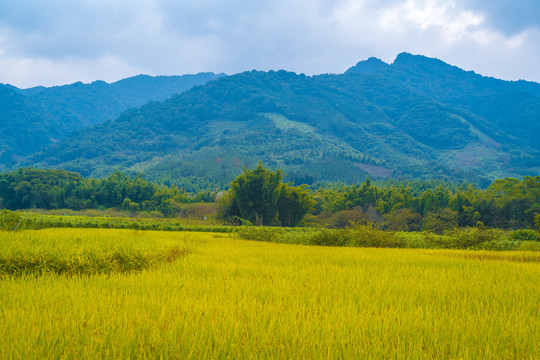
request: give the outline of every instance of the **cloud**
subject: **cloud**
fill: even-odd
[[[537,0],[493,0],[489,1],[481,0],[460,0],[461,5],[483,14],[487,23],[491,26],[496,28],[507,36],[512,36],[532,28],[539,28],[540,24],[540,2]]]
[[[453,43],[462,40],[466,37],[485,43],[489,41],[491,37],[488,31],[481,28],[481,25],[485,22],[483,16],[468,10],[459,9],[453,4],[442,4],[436,1],[419,1],[409,0],[403,4],[385,10],[381,16],[381,25],[391,31],[404,33],[403,32],[412,29],[406,29],[411,26],[415,32],[423,32],[434,28],[447,43]]]
[[[19,86],[46,85],[101,79],[111,81],[139,73],[158,74],[177,74],[211,71],[231,73],[247,70],[284,69],[311,74],[344,71],[358,61],[374,55],[390,63],[399,52],[406,51],[439,58],[450,63],[486,74],[510,79],[523,78],[540,81],[540,72],[534,64],[540,60],[538,36],[539,11],[527,16],[515,6],[507,10],[510,2],[505,0],[487,2],[478,0],[274,0],[260,2],[241,0],[98,0],[3,0],[0,4],[0,82],[9,82]],[[534,0],[523,0],[529,11],[539,10]]]
[[[18,85],[24,88],[41,85],[53,86],[51,85],[72,83],[76,81],[82,81],[88,83],[102,78],[116,80],[142,73],[142,70],[125,63],[122,59],[112,56],[105,56],[97,58],[75,58],[55,59],[53,60],[41,58],[14,58],[7,56],[0,56],[0,65],[2,78],[2,82]]]

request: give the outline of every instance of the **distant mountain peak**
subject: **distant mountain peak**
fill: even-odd
[[[468,72],[456,66],[451,65],[443,61],[436,58],[432,58],[422,55],[416,55],[406,52],[398,54],[391,66],[397,70],[411,71],[415,72],[440,74],[444,73],[457,75],[466,73]],[[474,74],[474,71],[469,73]]]
[[[409,62],[413,61],[416,59],[429,59],[429,58],[423,55],[415,55],[411,53],[406,52],[402,52],[397,55],[395,61],[394,59],[394,63]]]
[[[423,72],[428,71],[443,72],[441,71],[465,72],[465,71],[455,66],[453,66],[441,60],[421,55],[416,55],[406,52],[401,52],[396,58],[392,64],[388,64],[381,60],[375,57],[371,57],[366,60],[358,62],[356,65],[348,69],[345,73],[379,74],[390,69],[403,70],[419,70]]]
[[[389,67],[389,65],[380,59],[373,57],[371,57],[366,60],[358,62],[356,65],[348,69],[345,73],[357,73],[368,74],[379,73],[383,71]]]

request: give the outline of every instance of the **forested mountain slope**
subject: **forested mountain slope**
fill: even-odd
[[[0,86],[0,164],[12,164],[21,159],[23,155],[26,155],[36,151],[45,145],[49,143],[51,138],[58,138],[57,127],[51,124],[52,119],[47,110],[41,107],[14,89],[7,86]]]
[[[202,73],[194,75],[153,77],[142,75],[122,80],[111,84],[101,81],[97,81],[90,84],[77,83],[69,85],[48,88],[42,87],[21,89],[8,85],[0,85],[0,120],[3,126],[0,130],[0,165],[8,166],[17,162],[22,157],[40,150],[44,145],[61,140],[75,130],[100,123],[106,120],[116,118],[125,110],[153,101],[163,100],[173,95],[221,76],[211,73]]]
[[[539,173],[539,146],[534,137],[539,133],[540,85],[526,82],[510,82],[487,78],[446,64],[439,60],[401,53],[391,66],[373,58],[359,63],[344,74],[309,76],[282,71],[259,72],[255,71],[220,78],[161,102],[155,102],[125,112],[119,118],[76,133],[69,138],[28,159],[24,164],[70,169],[86,175],[100,176],[109,173],[114,167],[133,172],[144,172],[153,180],[170,181],[193,190],[197,187],[224,187],[241,171],[241,165],[253,166],[258,160],[271,167],[281,167],[294,182],[332,181],[357,182],[366,176],[462,179],[486,184],[492,179],[507,176],[534,175]]]

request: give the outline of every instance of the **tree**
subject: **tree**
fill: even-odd
[[[272,172],[264,168],[260,162],[255,170],[251,170],[244,168],[244,172],[232,182],[230,188],[232,201],[234,202],[240,213],[238,216],[258,225],[271,225],[276,216],[277,211],[276,204],[276,195],[275,191],[281,183],[282,178],[282,174],[281,170],[276,170],[276,172]]]
[[[448,208],[444,208],[434,212],[429,212],[424,218],[422,224],[422,230],[431,231],[438,234],[442,234],[444,230],[450,230],[455,229],[458,225],[458,213]]]
[[[313,209],[315,202],[311,197],[311,195],[309,191],[305,189],[305,186],[293,187],[286,184],[282,184],[276,189],[277,195],[277,200],[276,204],[278,213],[278,217],[282,226],[295,227],[309,211]]]
[[[415,212],[410,209],[397,209],[399,210],[394,210],[389,213],[383,215],[384,219],[384,226],[388,229],[394,231],[416,231],[420,229],[422,219],[421,215]]]
[[[309,191],[303,187],[294,187],[282,183],[283,176],[281,170],[271,171],[264,168],[260,162],[255,170],[244,169],[244,172],[231,183],[229,194],[223,200],[227,205],[222,207],[222,214],[231,217],[237,216],[257,225],[273,225],[278,219],[282,226],[296,226],[309,211],[313,208],[314,202]]]

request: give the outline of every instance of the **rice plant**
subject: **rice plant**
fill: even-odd
[[[165,238],[161,236],[146,236],[142,239],[140,231],[123,232],[117,230],[101,231],[93,229],[63,231],[48,229],[48,230],[14,232],[0,232],[0,276],[16,276],[32,274],[43,274],[48,273],[74,275],[132,271],[147,268],[163,262],[171,262],[190,251],[181,240],[181,236]]]
[[[125,241],[136,244],[141,251],[152,251],[180,243],[191,250],[191,254],[179,260],[128,272],[97,272],[90,276],[61,276],[51,273],[10,276],[0,279],[0,353],[2,358],[46,359],[111,358],[178,358],[185,359],[252,358],[290,359],[297,358],[402,359],[537,359],[540,352],[540,302],[540,254],[536,253],[419,249],[390,249],[306,246],[239,240],[225,234],[197,233],[148,232],[128,230],[96,230],[58,229],[22,234],[35,239],[32,247],[44,242],[56,242],[60,247],[64,240],[80,238],[80,252],[93,247],[100,248],[92,242],[108,241],[107,249],[114,249],[115,243]]]

